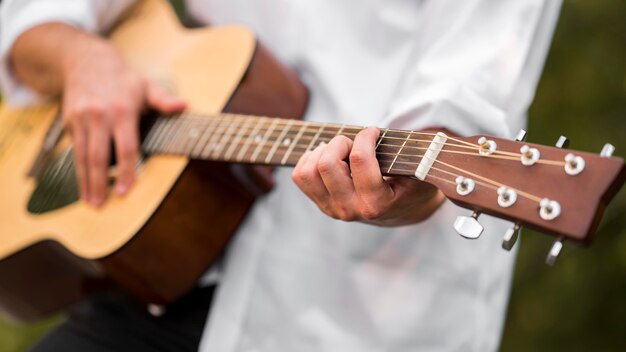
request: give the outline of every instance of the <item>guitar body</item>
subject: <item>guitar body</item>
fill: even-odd
[[[21,109],[1,108],[0,117],[0,226],[0,310],[19,320],[33,320],[54,312],[99,290],[114,285],[121,286],[143,301],[153,303],[173,302],[194,286],[199,278],[220,254],[253,202],[257,193],[242,185],[233,174],[230,164],[190,160],[179,156],[151,156],[142,163],[132,192],[123,198],[112,195],[103,208],[96,209],[77,201],[62,207],[34,214],[27,209],[38,182],[28,175],[49,129],[58,115],[58,106],[51,105]],[[294,73],[277,62],[244,27],[229,27],[189,30],[181,27],[168,4],[161,0],[146,0],[131,9],[109,37],[133,65],[148,77],[181,96],[192,110],[210,114],[228,112],[299,118],[306,109],[307,92]],[[54,153],[61,154],[70,144],[63,139]]]

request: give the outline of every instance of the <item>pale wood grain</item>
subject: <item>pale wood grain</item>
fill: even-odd
[[[59,107],[52,105],[22,109],[0,108],[0,143],[0,166],[0,259],[43,239],[51,239],[59,242],[77,255],[91,259],[104,257],[114,252],[132,238],[154,212],[189,162],[185,157],[153,156],[145,163],[130,194],[122,199],[112,194],[103,208],[96,209],[81,202],[39,216],[27,213],[26,206],[35,185],[34,181],[26,176],[37,153],[46,131]],[[216,114],[225,106],[247,68],[255,49],[256,39],[246,28],[236,26],[193,30],[181,28],[173,13],[162,0],[145,0],[130,11],[126,20],[112,32],[110,38],[134,66],[153,80],[174,91],[189,103],[190,110]]]

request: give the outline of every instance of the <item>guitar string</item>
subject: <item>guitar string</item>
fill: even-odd
[[[221,142],[213,143],[215,145],[206,152],[206,149],[212,140],[208,140],[207,145],[203,148],[205,152],[191,153],[197,148],[192,148],[190,154],[194,155],[211,156],[216,159],[220,159],[220,150],[225,151],[227,146],[229,150],[237,145],[242,146],[251,145],[256,142],[246,141],[234,143]],[[473,153],[444,149],[440,149],[441,152],[465,155],[483,158],[486,157],[494,159],[498,159],[514,161],[519,161],[519,158],[497,155],[484,155]],[[276,143],[279,139],[272,140],[268,137],[259,150],[259,154],[276,148],[277,153],[283,151],[278,149],[277,150]],[[536,163],[557,166],[565,166],[564,162],[540,159]],[[385,153],[379,152],[379,154],[407,157],[420,156],[419,154],[407,153],[402,152],[396,153]],[[304,148],[304,146],[294,145],[290,143],[282,145],[283,148],[291,148],[292,151],[298,148]],[[429,148],[425,147],[408,146],[404,146],[404,149],[429,150]],[[333,137],[318,137],[316,141],[323,142],[329,142]],[[383,146],[398,147],[397,145],[382,143],[378,144]],[[246,136],[237,135],[238,140],[244,139]],[[222,136],[222,138],[218,137],[213,139],[224,141],[225,137]],[[176,151],[180,149],[166,148],[162,148],[171,151]],[[314,138],[304,138],[302,136],[299,140],[311,140]],[[456,145],[450,144],[444,144],[447,146],[456,147]],[[229,159],[225,155],[224,158]]]
[[[206,123],[207,120],[216,119],[221,121],[225,121],[229,123],[249,119],[257,120],[261,118],[253,115],[245,115],[224,113],[217,115],[210,115],[203,117],[200,115],[193,114],[179,115],[183,119],[191,119]],[[288,121],[293,121],[294,126],[301,126],[306,123],[316,123],[324,126],[343,130],[346,129],[355,129],[360,131],[353,133],[346,133],[342,135],[353,134],[355,135],[366,127],[351,126],[335,124],[324,124],[308,121],[293,120],[278,118],[271,118],[265,117],[266,119],[277,120],[279,125],[288,123]],[[386,128],[381,128],[381,130],[405,133],[411,133],[420,135],[437,136],[437,133],[412,131],[406,130],[394,130]],[[460,139],[450,136],[447,137],[447,138],[465,145],[465,148],[480,149],[480,145],[470,143]],[[510,152],[496,150],[495,153],[516,156],[521,156],[521,154]],[[390,136],[385,138],[394,139],[405,140],[405,137],[392,137]],[[413,139],[409,139],[409,141],[420,141]],[[464,146],[456,145],[458,147],[462,147]],[[311,128],[315,128],[315,126],[311,126]]]
[[[450,168],[452,168],[490,183],[499,187],[502,186],[513,189],[523,196],[532,200],[539,201],[542,199],[538,197],[525,192],[503,184],[485,177],[451,165],[433,158],[434,162],[440,163]],[[413,167],[417,168],[419,162],[413,162],[401,161],[395,160],[395,163],[409,165]],[[413,158],[429,158],[422,154],[400,154],[403,156]],[[376,154],[379,155],[385,155],[396,156],[400,153],[386,153],[377,151]],[[442,169],[435,167],[431,167],[432,169],[441,171],[442,172],[446,172],[454,176],[458,176],[458,175]],[[389,160],[381,160],[378,162],[387,163],[392,162]],[[475,182],[479,183],[488,187],[488,185],[476,180]],[[272,148],[274,147],[268,144],[267,148]],[[299,159],[298,155],[293,155],[296,157]],[[472,156],[476,156],[475,154],[471,154]],[[206,154],[211,154],[210,151]],[[491,188],[498,189],[492,186]],[[276,154],[279,156],[281,154]],[[308,150],[308,147],[305,149]],[[219,153],[218,158],[219,160]]]
[[[461,172],[479,179],[481,180],[474,180],[475,183],[497,191],[499,187],[505,187],[509,189],[513,190],[521,196],[533,201],[540,202],[542,198],[538,196],[529,193],[516,188],[494,180],[476,174],[461,168],[455,167],[444,162],[442,162],[436,159],[429,158],[430,159],[434,160],[434,162],[440,163],[445,166],[455,169]],[[451,175],[455,178],[462,175],[433,166],[431,166],[431,169]],[[418,163],[404,162],[399,162],[395,162],[409,165],[417,167]],[[381,161],[385,163],[391,162],[389,160]],[[447,180],[450,182],[456,185],[456,182]],[[427,177],[431,176],[430,172]],[[427,158],[429,157],[423,156]]]
[[[258,142],[248,140],[252,135],[248,136],[236,134],[230,136],[235,136],[239,141],[235,143],[222,142],[214,143],[214,146],[209,151],[203,154],[211,154],[212,149],[213,154],[218,153],[215,157],[219,159],[219,149],[223,147],[222,151],[227,147],[232,148],[236,146],[240,146],[251,145]],[[503,155],[483,155],[479,154],[454,150],[440,149],[441,152],[465,155],[479,157],[483,158],[486,157],[494,159],[499,159],[515,161],[519,161],[521,159],[515,157]],[[274,148],[279,139],[273,139],[268,138],[265,142],[260,152],[263,153],[265,149],[270,149]],[[557,166],[564,166],[566,162],[539,159],[536,163]],[[400,152],[401,153],[382,153],[382,154],[407,157],[415,156],[417,154]],[[306,147],[290,143],[281,145],[284,148],[290,148],[294,150],[297,148],[304,148]],[[405,145],[403,149],[429,150],[429,147],[421,147]],[[316,141],[323,142],[329,142],[334,137],[318,137]],[[397,145],[383,143],[378,143],[379,146],[400,147]],[[297,140],[302,141],[313,140],[313,137],[309,138],[302,136]],[[441,143],[446,146],[457,147],[456,145],[447,143]],[[216,139],[222,140],[226,139],[223,134],[221,138],[214,138]],[[427,140],[418,140],[421,142],[430,142]],[[207,148],[210,141],[207,141]],[[243,139],[247,139],[244,141],[240,141]],[[382,142],[383,138],[380,139]]]
[[[505,155],[484,155],[472,153],[442,149],[443,152],[460,154],[508,160],[517,161],[521,155],[521,154],[503,151],[496,151],[495,153]],[[231,137],[235,136],[240,139],[245,139],[245,141],[237,143],[240,145],[252,144],[255,142],[248,140],[254,135],[248,135],[242,134],[240,131],[235,134],[225,134],[217,135],[217,138],[214,137],[207,141],[207,145],[213,140],[226,141]],[[476,145],[471,147],[445,142],[434,142],[429,140],[417,139],[407,139],[414,142],[434,143],[459,148],[466,148],[474,150],[480,150],[480,146]],[[564,166],[566,162],[552,160],[540,159],[536,163],[557,166]],[[267,147],[271,148],[272,143],[278,142],[278,139],[273,139],[271,138],[277,134],[281,134],[280,129],[277,129],[277,131],[272,133],[264,143],[271,143]],[[393,139],[404,140],[408,138],[385,136],[380,138],[381,141],[385,139]],[[429,148],[406,145],[405,149],[421,149],[426,150]],[[331,140],[333,137],[318,137],[319,142]],[[231,130],[233,126],[221,126],[220,130]],[[309,140],[315,137],[300,136],[299,140]],[[357,127],[351,127],[338,125],[339,128],[346,129],[346,128],[361,129]],[[397,145],[382,143],[378,145],[397,147]],[[345,136],[350,135],[354,135],[357,133],[351,133],[348,132],[340,134]],[[207,119],[206,118],[202,119],[196,118],[196,119],[206,123]],[[401,153],[398,156],[409,156],[409,154]],[[461,140],[458,140],[465,144],[471,145],[471,144]],[[395,130],[399,132],[410,132],[408,131]],[[177,130],[174,134],[178,135],[180,134]],[[225,142],[225,144],[233,145],[231,143]],[[420,132],[413,132],[415,133],[424,134]],[[314,131],[310,131],[309,133],[314,133]],[[428,134],[432,136],[437,134]],[[217,145],[222,144],[219,141]],[[295,121],[293,120],[285,120],[288,121]]]
[[[211,115],[204,117],[200,115],[186,115],[179,119],[193,119],[204,123],[208,120],[218,120],[229,123],[235,121],[239,121],[247,119],[260,119],[261,117],[246,115],[231,114],[225,113],[226,114],[215,115]],[[279,118],[271,118],[265,117],[266,119],[277,120],[279,124],[285,124],[289,121],[295,121],[294,123],[296,127],[301,126],[306,123],[315,124],[319,124],[319,126],[310,126],[311,129],[320,128],[323,126],[326,128],[330,127],[344,130],[345,129],[355,129],[359,131],[355,132],[342,134],[344,135],[348,134],[355,135],[366,127],[353,126],[307,121],[292,120]],[[381,130],[404,133],[411,133],[420,135],[437,136],[437,133],[412,131],[406,130],[395,130],[387,128],[381,128]],[[459,139],[449,136],[446,138],[456,141],[474,149],[481,147]],[[407,137],[393,137],[389,136],[385,138],[394,139],[405,140]],[[419,141],[414,139],[409,139],[409,141]]]
[[[466,174],[487,182],[485,183],[475,179],[476,183],[489,188],[497,190],[497,188],[503,186],[514,190],[523,197],[539,202],[541,198],[528,193],[503,184],[488,178],[435,159],[433,161]],[[389,153],[377,152],[377,155],[385,155],[400,156],[416,158],[427,158],[426,156],[417,154],[395,153]],[[268,145],[264,145],[263,148],[267,147],[275,150],[276,143],[281,139],[270,140],[270,136],[265,137],[265,144],[269,141],[272,142]],[[455,173],[432,166],[431,167],[433,170],[449,174],[455,177],[460,176]],[[474,156],[485,157],[485,155],[483,155],[443,149],[440,151],[453,152]],[[462,143],[470,146],[473,150],[481,147],[461,140],[457,140]],[[223,131],[232,129],[234,124],[228,123],[227,126],[220,126]],[[339,125],[340,131],[347,129],[362,129],[357,127],[343,126]],[[406,137],[404,138],[396,138],[398,139],[409,140],[428,143],[428,140],[411,139]],[[226,134],[222,134],[221,136],[217,135],[217,140],[223,141],[228,139]],[[394,160],[395,163],[407,164],[415,166],[419,164]],[[464,147],[455,144],[443,142],[444,146],[459,147]],[[242,134],[240,130],[237,134],[238,138],[242,139],[245,138],[245,134]],[[276,131],[284,136],[286,133],[286,127],[281,133],[279,127]],[[434,136],[438,134],[431,133],[413,132],[417,134],[426,134]],[[329,125],[322,125],[317,128],[318,132]],[[498,156],[501,158],[508,160],[518,160],[515,158],[507,158],[504,156]],[[409,146],[414,149],[423,149],[428,150],[429,148]],[[285,125],[290,121],[288,127],[294,124],[292,120],[286,120]],[[308,129],[310,127],[301,123],[300,128]],[[321,140],[328,140],[333,139],[323,136]],[[381,160],[380,162],[386,163],[391,162],[388,160]],[[397,147],[399,146],[390,144],[387,146]],[[280,123],[274,120],[273,125]],[[180,134],[179,130],[173,133]],[[253,136],[250,135],[246,137],[248,139]],[[380,137],[381,141],[386,137]],[[388,138],[394,138],[390,136],[385,136]],[[494,185],[498,187],[496,187],[488,184],[490,183]],[[497,156],[490,155],[490,157],[497,157]],[[387,133],[390,129],[385,129]],[[219,158],[220,153],[216,154]],[[513,155],[517,155],[513,153],[508,153]],[[452,183],[452,181],[446,180],[448,182]],[[287,145],[291,147],[291,143]],[[249,123],[249,117],[248,121],[245,123]],[[347,131],[344,135],[349,133]],[[214,150],[212,154],[216,153]]]
[[[471,175],[496,185],[499,186],[504,186],[504,185],[488,178],[470,172],[461,168],[456,167],[435,159],[434,162],[441,163],[449,167]],[[376,153],[379,154],[386,154],[396,156],[418,157],[423,157],[425,156],[406,154],[402,153]],[[516,190],[519,194],[533,200],[540,200],[540,198],[519,190]],[[274,149],[275,144],[280,140],[278,139],[271,141],[270,145],[263,146],[264,149],[266,147]],[[347,128],[352,129],[357,129],[361,130],[362,129],[357,127],[343,126],[339,125],[340,131]],[[466,142],[459,140],[461,143],[469,145],[474,149],[478,147]],[[329,126],[327,125],[322,125],[317,128],[318,132],[322,129]],[[465,153],[472,156],[479,156],[483,157],[486,155],[477,155],[473,153]],[[437,135],[433,133],[428,133],[415,132],[416,134],[420,134]],[[221,139],[218,135],[218,140],[228,140],[223,134]],[[441,143],[445,146],[446,144],[454,147],[458,146],[450,143]],[[223,131],[228,127],[232,127],[233,126],[220,126]],[[278,118],[277,120],[272,121],[274,125],[280,122]],[[301,128],[310,128],[304,124],[301,124]],[[264,141],[265,143],[269,140],[269,136],[267,136]],[[240,133],[237,134],[242,138],[245,137]],[[428,150],[428,148],[413,147],[415,148],[424,149]],[[405,162],[399,162],[405,164],[412,164]],[[228,121],[227,125],[229,125],[232,120]],[[326,137],[322,138],[326,140],[330,140]],[[428,142],[429,141],[419,140],[418,141]],[[418,163],[411,163],[415,166]],[[389,146],[398,147],[395,145],[391,145]],[[385,134],[389,131],[387,128]],[[442,149],[443,152],[448,150]],[[293,125],[293,122],[288,125]],[[436,169],[442,171],[441,169],[435,168]],[[402,139],[409,139],[406,137]],[[457,151],[457,153],[463,153],[458,151]],[[282,131],[285,132],[286,128]],[[249,139],[252,136],[248,136]],[[453,151],[447,151],[450,152],[455,152]],[[382,161],[385,162],[390,162],[388,161]],[[245,117],[248,119],[250,117]],[[213,154],[216,152],[214,150]],[[510,187],[508,188],[515,189]],[[174,132],[177,133],[178,131]],[[450,174],[454,175],[453,173]],[[219,158],[219,152],[218,155]]]
[[[503,186],[508,187],[515,190],[520,194],[525,196],[530,199],[538,201],[540,200],[540,198],[526,193],[526,192],[510,187],[489,179],[485,177],[469,172],[461,168],[457,168],[451,165],[445,164],[452,168],[455,168],[479,178],[486,180],[498,186]],[[411,165],[413,167],[417,167],[418,163],[416,162],[410,162],[396,161],[396,163],[401,164]],[[417,158],[424,157],[424,155],[416,154],[404,154],[404,156],[412,158]],[[377,151],[376,155],[388,155],[396,157],[399,153],[386,153]],[[434,159],[434,161],[439,163],[443,163],[442,161]],[[387,160],[380,160],[380,162],[390,162]],[[273,148],[271,145],[266,148]],[[472,156],[476,156],[475,154],[471,154]],[[226,157],[223,158],[227,159]]]
[[[351,126],[325,123],[317,123],[326,127],[340,128],[340,130],[349,129],[356,129],[359,131],[352,133],[346,133],[341,135],[355,135],[366,127]],[[257,119],[258,117],[251,115],[232,114],[228,113],[222,113],[215,118],[226,120],[230,120],[228,117],[239,119]],[[437,133],[429,132],[423,132],[407,130],[395,130],[388,128],[380,128],[381,131],[390,132],[388,131],[431,136],[437,136]],[[470,143],[460,139],[451,136],[447,136],[447,139],[451,139],[466,146],[454,145],[460,148],[462,147],[472,149],[480,149],[480,145]],[[386,138],[404,141],[404,140],[411,141],[424,141],[403,137],[394,137],[390,136]],[[308,121],[292,120],[301,125],[308,123],[315,123],[317,122]],[[507,153],[516,156],[521,156],[521,154],[496,150],[495,153]],[[286,119],[277,118],[280,122],[278,123],[285,123],[285,121],[291,121]],[[447,143],[435,142],[429,139],[428,142],[439,144],[445,144]],[[312,128],[316,128],[313,125]]]

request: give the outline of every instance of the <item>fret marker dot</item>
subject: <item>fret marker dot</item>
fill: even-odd
[[[291,144],[291,140],[289,138],[285,138],[282,143],[284,145],[282,146],[287,146]]]
[[[254,142],[256,143],[260,143],[262,141],[262,137],[260,135],[256,135],[254,138]]]

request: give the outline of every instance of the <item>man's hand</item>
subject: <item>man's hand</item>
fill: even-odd
[[[12,60],[18,77],[37,90],[45,94],[62,94],[62,113],[63,121],[73,140],[77,174],[82,199],[96,206],[102,205],[107,197],[107,183],[111,141],[114,141],[118,172],[115,189],[119,195],[126,194],[133,182],[139,147],[139,117],[143,109],[152,108],[164,113],[173,113],[186,108],[183,102],[145,79],[128,65],[120,53],[107,41],[62,24],[54,23],[39,26],[27,31],[16,41],[12,53]],[[56,43],[56,48],[50,48]]]
[[[383,177],[375,153],[375,147],[380,131],[375,128],[369,128],[359,132],[353,141],[343,136],[334,137],[328,144],[321,145],[311,152],[307,152],[299,161],[292,175],[292,179],[305,194],[314,201],[323,212],[332,217],[346,221],[359,221],[382,226],[397,226],[420,222],[430,216],[442,203],[445,197],[435,187],[420,181],[399,177]]]

